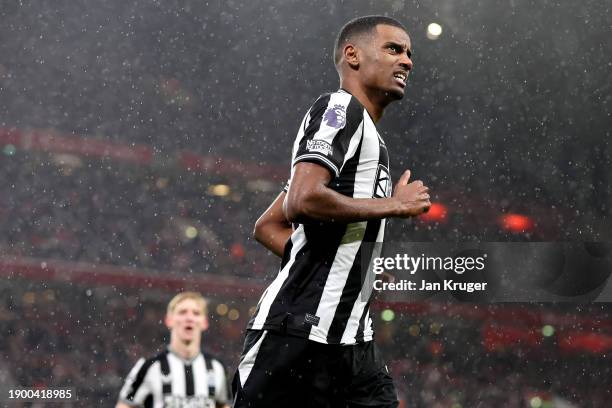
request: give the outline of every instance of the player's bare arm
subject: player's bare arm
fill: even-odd
[[[284,250],[286,244],[293,231],[291,223],[286,219],[282,208],[286,193],[282,191],[256,222],[254,228],[253,235],[257,241],[277,256],[282,257]]]
[[[291,222],[302,223],[315,220],[329,222],[340,222],[344,223],[364,221],[392,217],[406,218],[419,215],[427,211],[431,205],[427,187],[420,181],[409,182],[411,172],[407,169],[402,175],[394,189],[392,197],[379,199],[355,199],[336,192],[328,187],[332,174],[324,167],[315,163],[301,162],[296,164],[287,195],[284,202],[284,210],[286,218]]]
[[[120,401],[116,404],[115,408],[133,408],[133,406],[131,406]]]

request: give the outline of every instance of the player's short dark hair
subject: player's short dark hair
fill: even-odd
[[[336,39],[334,49],[334,63],[337,65],[341,58],[344,45],[358,35],[367,34],[374,30],[377,25],[388,25],[400,28],[405,31],[407,31],[405,27],[398,21],[390,17],[378,15],[371,15],[356,18],[346,23],[340,31]]]

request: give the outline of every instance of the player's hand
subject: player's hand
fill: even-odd
[[[398,200],[400,205],[400,208],[397,216],[403,218],[419,215],[428,211],[431,205],[429,193],[428,195],[429,188],[424,185],[422,181],[419,180],[408,183],[411,175],[410,170],[406,170],[400,178],[394,189],[392,197]]]

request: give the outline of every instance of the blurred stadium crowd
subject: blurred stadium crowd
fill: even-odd
[[[276,271],[276,261],[273,256],[262,256],[262,248],[250,237],[256,219],[283,187],[283,172],[271,179],[242,176],[226,176],[154,163],[140,164],[106,157],[92,158],[81,152],[65,153],[26,149],[6,143],[2,152],[0,188],[8,193],[0,196],[0,246],[4,253],[18,256],[77,261],[181,272],[211,273],[258,278]],[[390,220],[389,239],[397,242],[430,241],[448,242],[454,240],[487,238],[491,241],[552,239],[561,237],[561,231],[550,217],[535,207],[529,213],[538,226],[512,232],[499,225],[497,210],[491,209],[475,212],[469,208],[479,200],[476,195],[462,194],[462,207],[413,221]],[[579,216],[564,218],[568,213],[559,212],[559,221],[568,225],[578,223],[583,219]],[[87,139],[72,138],[84,141],[81,149],[85,151],[91,147]],[[441,198],[452,197],[449,191],[440,194]],[[114,145],[102,145],[104,149],[112,149]],[[0,129],[0,137],[7,134]]]
[[[406,22],[413,36],[415,65],[406,101],[388,111],[380,129],[392,151],[392,175],[409,168],[437,194],[450,194],[454,211],[542,211],[558,229],[556,236],[545,234],[547,239],[610,238],[609,208],[611,204],[609,120],[605,107],[612,101],[610,70],[605,56],[612,54],[607,35],[606,6],[596,0],[569,4],[513,2],[502,11],[473,6],[470,0],[453,1],[440,8],[402,2],[384,5],[364,0],[356,1],[349,10],[324,0],[276,2],[265,2],[261,5],[239,2],[127,2],[108,0],[93,12],[85,2],[64,0],[38,6],[10,3],[0,17],[0,51],[5,57],[0,63],[0,127],[55,129],[59,132],[150,146],[162,156],[185,150],[258,163],[280,163],[288,167],[290,148],[303,113],[318,95],[338,87],[330,52],[335,31],[351,15],[386,10]],[[449,32],[436,42],[425,39],[423,23],[436,16]],[[473,194],[480,199],[463,202],[464,194]],[[493,239],[481,231],[480,239]]]
[[[255,214],[271,200],[270,195],[250,192],[246,189],[232,192],[228,187],[214,187],[207,178],[187,172],[165,172],[130,164],[82,161],[77,157],[20,152],[3,156],[0,189],[10,193],[0,196],[0,247],[4,253],[19,256],[78,261],[182,272],[211,273],[250,277],[261,277],[263,273],[275,269],[259,251],[255,252],[255,245],[250,238]],[[283,186],[272,184],[279,192]],[[249,199],[241,200],[247,193]]]
[[[422,313],[415,309],[396,310],[395,316],[390,316],[384,306],[378,306],[376,315],[377,339],[407,407],[440,408],[476,407],[605,407],[612,387],[612,365],[610,359],[612,348],[612,321],[600,320],[602,328],[595,331],[609,340],[606,347],[568,347],[563,345],[563,332],[579,333],[570,326],[556,325],[556,332],[544,337],[534,329],[534,321],[527,317],[534,309],[519,306],[503,307],[481,306],[480,311],[490,310],[490,318],[476,319],[451,308],[442,307]],[[116,398],[123,377],[140,356],[155,354],[168,340],[162,321],[165,302],[171,293],[154,289],[138,290],[115,287],[93,287],[55,282],[36,283],[16,280],[0,282],[0,326],[4,335],[0,341],[3,369],[8,375],[1,383],[3,389],[19,386],[72,387],[79,399],[62,406],[110,406]],[[248,307],[240,298],[210,298],[209,313],[212,325],[204,338],[204,347],[227,364],[230,371],[234,369],[242,343],[242,331],[249,314]],[[568,307],[564,317],[573,316],[577,320],[601,317],[606,310],[596,306]],[[548,314],[552,322],[560,309],[543,305],[540,311]],[[513,320],[494,319],[496,309]],[[496,335],[489,331],[497,324]]]

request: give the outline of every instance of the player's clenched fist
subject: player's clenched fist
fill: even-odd
[[[406,170],[400,178],[394,189],[392,197],[398,200],[398,217],[405,217],[416,216],[428,211],[431,205],[430,198],[428,192],[429,188],[424,185],[422,181],[419,180],[408,183],[411,175],[410,170]]]

